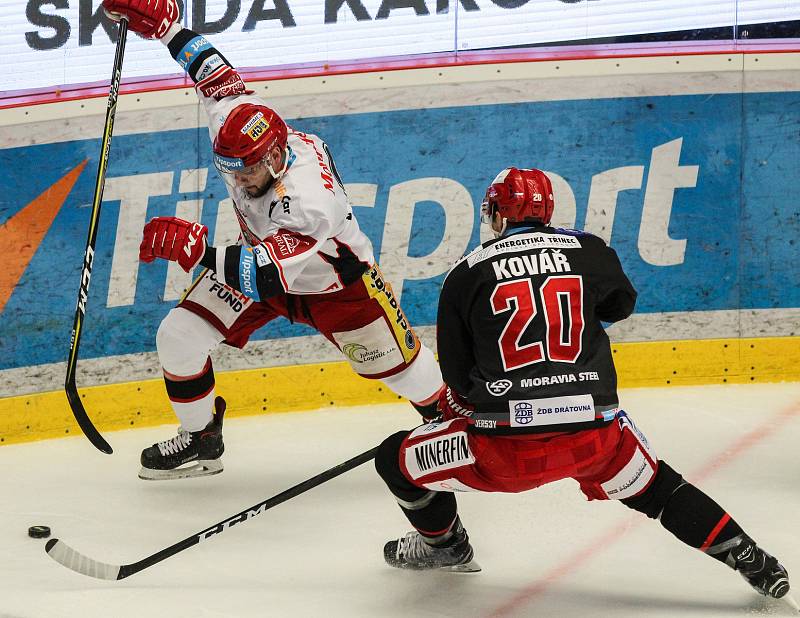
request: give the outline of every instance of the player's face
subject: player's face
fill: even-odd
[[[260,197],[266,193],[272,181],[272,176],[265,163],[262,161],[254,165],[233,172],[234,181],[237,186],[242,187],[249,197]]]

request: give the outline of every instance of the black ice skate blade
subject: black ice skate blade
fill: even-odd
[[[143,467],[140,470],[138,475],[140,479],[151,481],[176,480],[190,478],[196,478],[218,474],[224,470],[221,460],[198,460],[189,466],[170,470],[156,470]]]

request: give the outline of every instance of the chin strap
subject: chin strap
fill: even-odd
[[[272,167],[270,163],[267,160],[266,166],[272,176],[275,180],[279,179],[287,170],[290,158],[288,144],[284,149],[283,165],[281,169],[276,172]]]

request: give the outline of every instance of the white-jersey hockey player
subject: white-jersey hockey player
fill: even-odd
[[[278,115],[248,89],[238,73],[207,39],[178,25],[179,10],[175,0],[104,0],[103,7],[112,18],[127,16],[130,29],[147,38],[160,39],[195,82],[197,94],[208,117],[215,166],[223,178],[241,229],[239,245],[215,247],[207,245],[207,226],[170,217],[153,218],[144,229],[139,259],[146,262],[159,258],[175,261],[187,272],[199,265],[207,268],[162,322],[157,333],[157,348],[170,401],[181,424],[176,437],[144,449],[140,476],[148,480],[213,474],[222,471],[222,418],[226,403],[216,395],[210,352],[223,342],[241,348],[256,329],[279,316],[314,327],[346,356],[354,370],[363,377],[381,380],[396,393],[409,399],[422,416],[434,417],[443,379],[432,352],[418,339],[376,263],[370,241],[360,229],[326,144],[319,137],[290,129]]]

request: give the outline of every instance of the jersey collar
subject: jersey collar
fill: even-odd
[[[528,233],[536,231],[542,229],[543,225],[531,225],[529,226],[524,226],[509,228],[500,236],[502,238],[513,235],[523,233]]]
[[[288,157],[288,161],[286,166],[286,170],[287,172],[296,159],[296,156],[291,147],[287,143]]]

